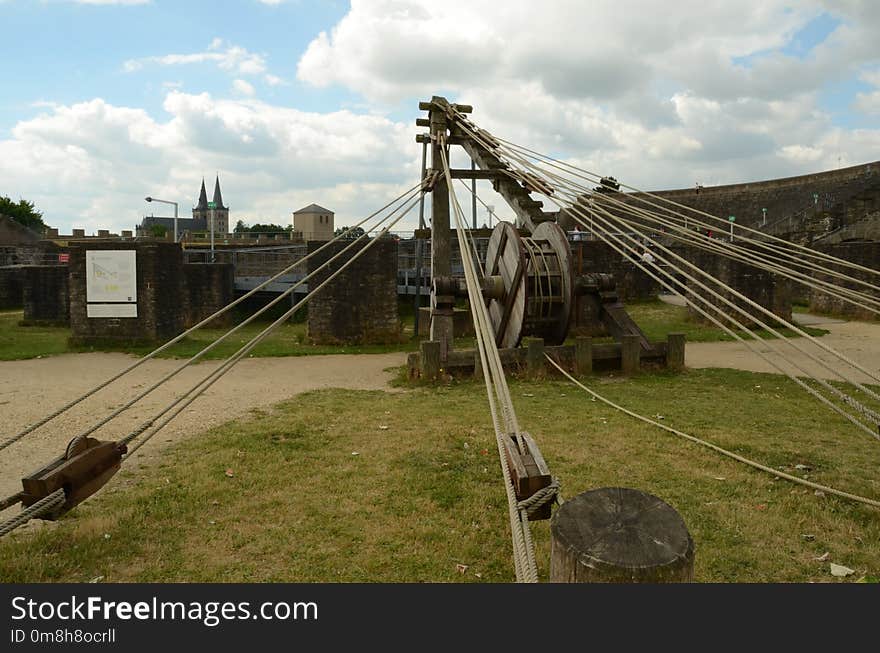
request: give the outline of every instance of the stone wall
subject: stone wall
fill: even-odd
[[[821,247],[817,247],[819,251],[874,270],[880,270],[880,242],[853,242]],[[809,306],[811,311],[849,316],[859,319],[877,319],[875,314],[818,290],[811,290]],[[878,277],[870,273],[825,263],[826,266],[855,278],[878,285]],[[880,297],[880,293],[873,292],[861,284],[815,273],[816,278]]]
[[[308,304],[308,328],[310,340],[320,344],[387,343],[400,341],[401,331],[397,308],[397,269],[398,251],[397,240],[383,237],[343,272],[320,291]],[[329,266],[308,280],[309,290],[315,289],[366,244],[360,242]],[[308,261],[309,272],[315,270],[346,246],[347,242],[335,242]],[[313,252],[326,243],[319,241],[312,241],[308,243],[309,253]]]
[[[0,310],[14,309],[22,307],[23,303],[23,267],[19,265],[12,265],[0,267]]]
[[[64,325],[69,323],[70,310],[68,275],[68,265],[35,265],[23,267],[23,299],[24,307],[23,326]]]
[[[184,282],[183,289],[184,327],[188,328],[198,323],[234,300],[234,266],[230,263],[183,263]],[[228,311],[208,324],[209,327],[221,327],[230,325],[232,321],[232,311]]]
[[[791,322],[792,284],[789,280],[761,269],[709,252],[695,248],[680,248],[676,252],[701,269],[784,320]],[[727,299],[746,310],[751,317],[750,320],[718,298],[710,297],[708,292],[689,281],[688,286],[693,288],[702,297],[709,299],[712,305],[717,306],[747,326],[753,326],[755,317],[768,324],[769,317],[716,284],[698,275],[699,280]],[[695,321],[707,323],[711,322],[689,306],[689,314]],[[703,302],[699,305],[710,314],[717,317],[718,313],[707,307]]]
[[[70,315],[73,343],[90,344],[100,342],[113,342],[123,344],[152,343],[172,338],[183,330],[184,311],[182,304],[183,272],[182,253],[179,244],[159,241],[131,242],[110,242],[72,243],[70,249]],[[87,318],[85,258],[87,250],[135,250],[137,254],[137,318]]]
[[[880,185],[880,161],[846,168],[799,176],[738,184],[658,191],[652,193],[664,199],[677,202],[724,219],[731,215],[736,216],[736,223],[758,228],[764,219],[762,209],[767,208],[767,225],[787,220],[789,216],[812,211],[829,211],[836,206],[844,206],[850,198],[861,195]],[[634,202],[638,196],[618,195],[628,202]],[[645,198],[656,203],[657,199]]]

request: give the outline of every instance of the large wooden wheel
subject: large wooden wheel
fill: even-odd
[[[541,337],[549,344],[561,344],[566,338],[573,300],[573,286],[570,248],[564,231],[557,224],[548,222],[540,224],[531,236],[521,237],[511,223],[501,222],[493,231],[488,244],[485,273],[487,277],[496,277],[503,292],[487,299],[489,316],[494,330],[497,347],[516,347],[524,336]]]

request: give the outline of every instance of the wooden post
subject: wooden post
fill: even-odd
[[[440,343],[436,341],[422,341],[420,345],[421,349],[421,364],[422,378],[430,380],[438,380],[440,373]]]
[[[544,376],[545,369],[544,346],[544,340],[541,338],[527,338],[526,343],[527,349],[526,353],[527,373],[528,377],[533,378],[540,378]]]
[[[441,154],[441,148],[436,138],[447,133],[447,122],[446,115],[439,105],[447,103],[445,99],[435,96],[431,101],[435,106],[429,112],[430,132],[433,139],[431,149],[431,171],[439,173],[432,190],[431,236],[432,240],[431,247],[432,278],[447,277],[451,275],[451,242],[448,183],[445,177]],[[453,310],[454,298],[445,296],[437,297],[432,287],[432,311],[429,338],[440,343],[440,359],[445,362],[452,347],[453,335]]]
[[[592,338],[588,336],[576,336],[575,353],[575,374],[581,376],[592,374]]]
[[[644,583],[692,582],[695,552],[694,543],[682,518],[673,508],[658,498],[642,491],[625,488],[602,488],[583,493],[563,503],[551,520],[551,549],[550,582],[582,583],[587,582]]]
[[[482,362],[478,345],[475,342],[474,355],[474,379],[479,381],[483,380],[483,373]]]
[[[674,371],[680,371],[684,369],[685,363],[685,345],[686,337],[684,333],[670,333],[667,337],[667,345],[666,364],[668,369]]]
[[[417,380],[420,375],[420,354],[417,352],[410,352],[407,357],[407,361],[408,379],[411,381]]]
[[[640,339],[638,335],[623,335],[621,338],[621,369],[624,374],[634,374],[639,371],[640,361]]]

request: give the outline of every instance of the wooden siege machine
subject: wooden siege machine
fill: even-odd
[[[601,321],[613,336],[638,335],[642,348],[649,349],[652,345],[626,312],[618,297],[612,274],[597,273],[575,276],[572,264],[572,252],[566,233],[558,224],[559,212],[544,212],[542,203],[530,197],[533,191],[550,196],[553,191],[532,175],[525,173],[514,175],[507,164],[492,151],[498,145],[494,138],[462,116],[472,112],[471,106],[451,104],[444,98],[436,96],[419,106],[430,115],[417,120],[417,125],[430,128],[430,133],[417,135],[416,141],[431,147],[431,167],[424,172],[432,196],[431,249],[432,277],[430,339],[440,343],[440,364],[445,367],[453,341],[453,310],[456,298],[468,296],[465,279],[451,277],[451,244],[449,190],[441,158],[441,137],[449,144],[462,146],[475,165],[470,169],[450,169],[452,179],[488,179],[514,212],[518,225],[501,221],[491,233],[481,283],[482,296],[486,303],[497,348],[516,348],[524,337],[540,337],[549,345],[561,345],[566,339],[576,297],[586,297],[595,304]],[[505,441],[506,453],[518,499],[522,501],[552,483],[549,470],[534,441],[526,432],[509,434]],[[547,519],[551,515],[548,503],[529,519]]]

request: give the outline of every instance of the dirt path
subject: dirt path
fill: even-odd
[[[333,387],[357,389],[387,389],[392,374],[384,370],[405,363],[404,352],[374,355],[342,355],[247,359],[240,363],[185,410],[132,457],[132,462],[149,460],[171,443],[250,412],[310,390]],[[131,363],[133,359],[123,354],[90,353],[65,355],[40,359],[0,362],[0,437],[8,437],[101,382]],[[54,421],[0,452],[0,496],[4,497],[20,490],[20,477],[61,454],[69,439],[179,365],[182,361],[153,359]],[[221,361],[209,361],[187,369],[97,433],[105,439],[116,439],[141,423],[218,366]],[[19,510],[12,507],[4,516]]]
[[[829,330],[829,334],[817,340],[843,354],[874,374],[880,374],[880,324],[836,321],[810,322],[814,325]],[[748,350],[745,345],[737,342],[718,342],[714,343],[688,343],[686,347],[686,365],[695,368],[718,367],[752,371],[778,373],[776,369],[756,354]],[[833,380],[839,377],[790,347],[779,345],[780,349],[805,369],[818,377]],[[796,342],[805,347],[835,368],[841,368],[841,363],[831,355],[818,349],[815,345],[809,345],[807,339],[799,338]],[[801,375],[772,352],[769,346],[760,346],[761,351],[769,354],[787,369]],[[869,378],[861,373],[856,373],[856,378],[861,382],[870,382]]]

